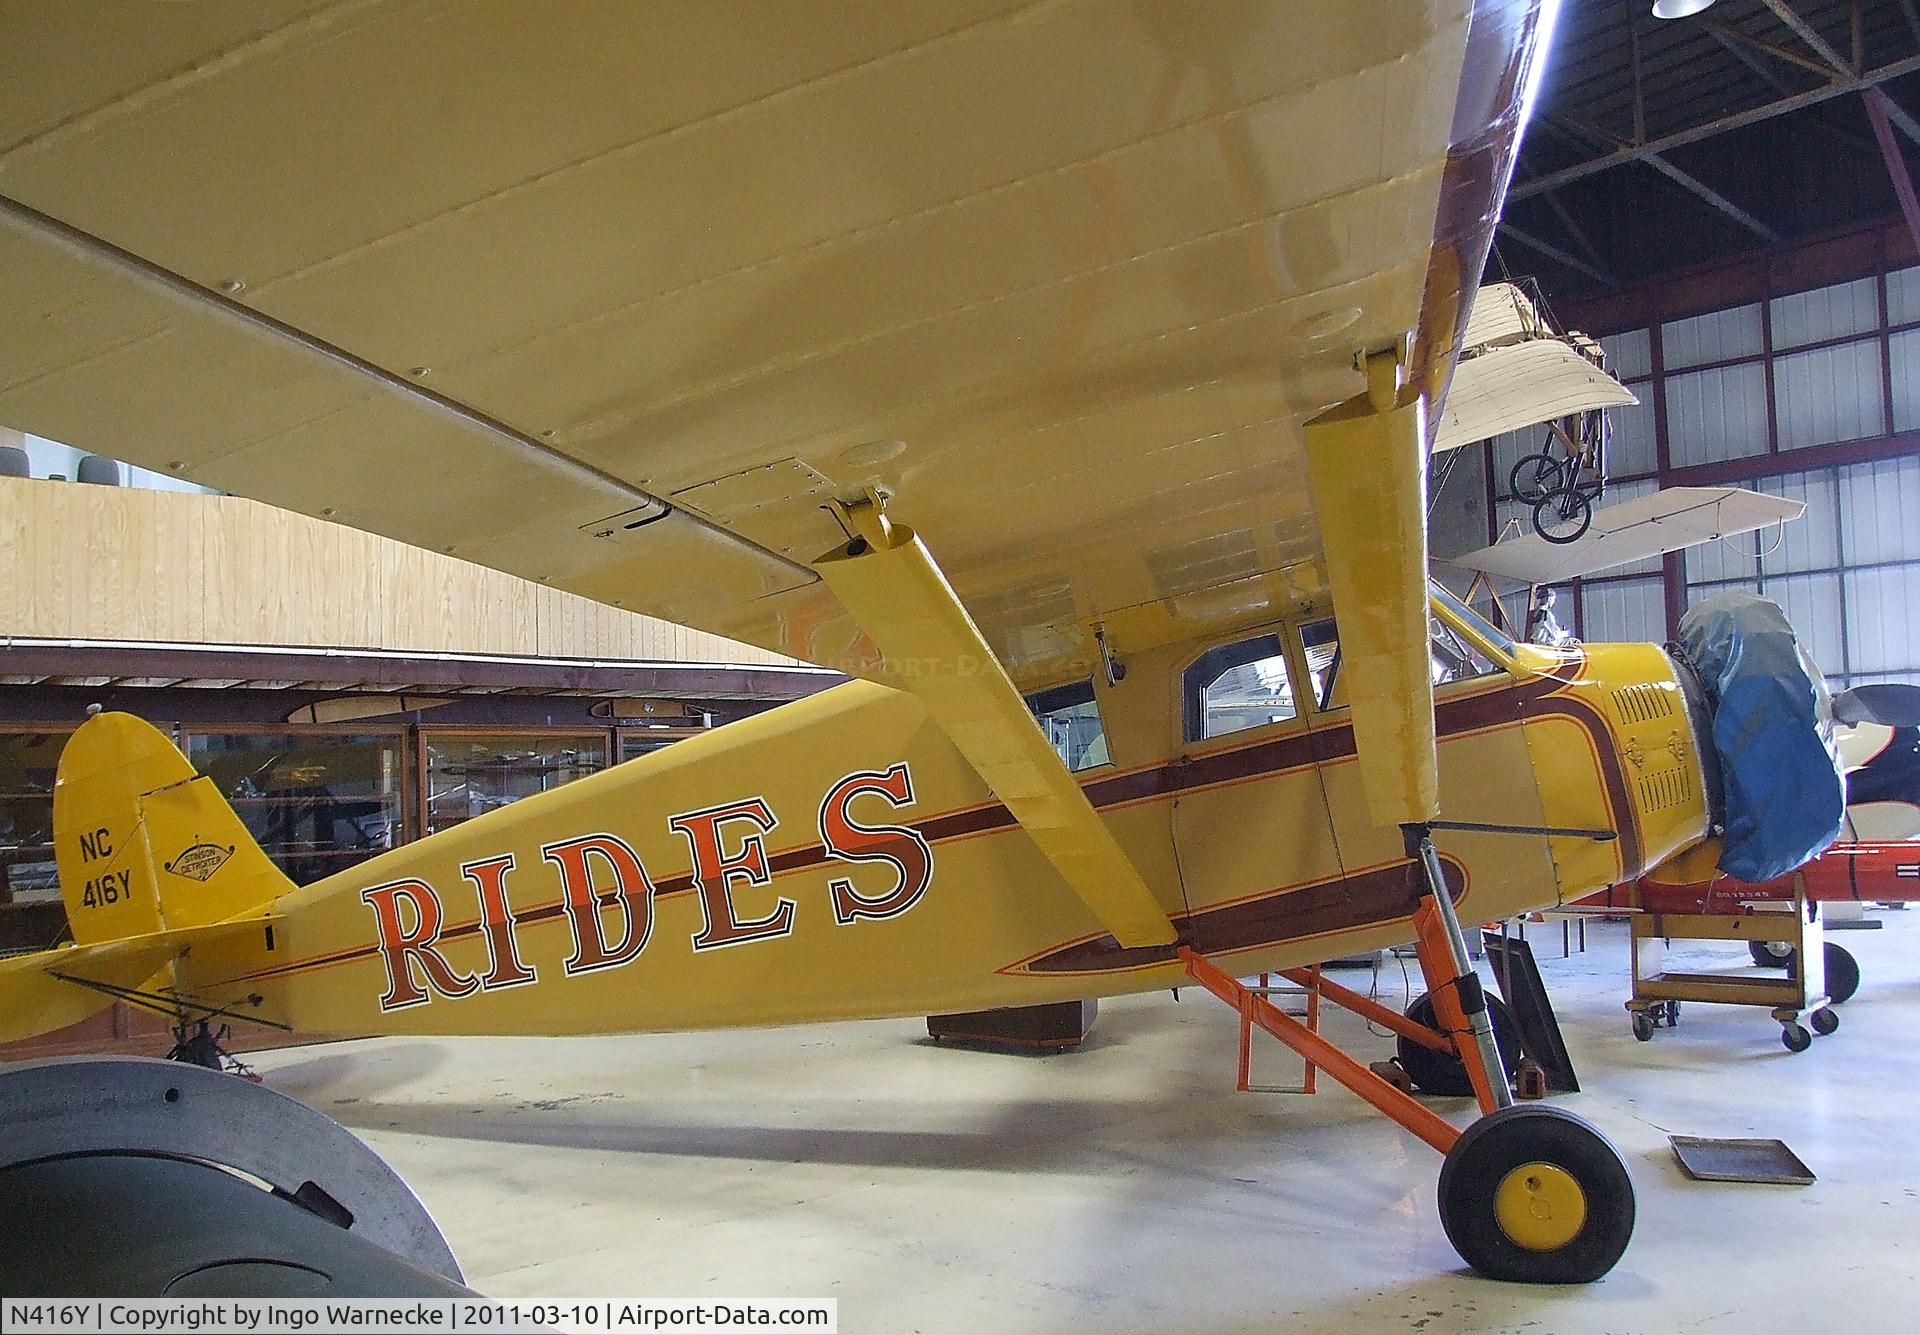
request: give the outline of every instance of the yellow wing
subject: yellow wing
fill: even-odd
[[[831,505],[876,488],[923,537],[1014,682],[1026,689],[1085,672],[1095,625],[1115,648],[1262,620],[1326,590],[1328,548],[1308,480],[1305,423],[1366,388],[1355,354],[1401,346],[1401,378],[1430,417],[1441,397],[1502,193],[1541,36],[1540,0],[1284,0],[1116,6],[1104,0],[680,4],[515,2],[74,7],[49,0],[0,8],[0,301],[0,422],[842,669],[874,671],[876,652],[812,564],[846,537]],[[1401,475],[1389,538],[1424,559],[1418,480]],[[1421,461],[1384,448],[1352,466],[1403,474]],[[1374,589],[1410,621],[1421,592],[1403,581]]]

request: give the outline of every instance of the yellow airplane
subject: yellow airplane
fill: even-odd
[[[1489,1276],[1562,1282],[1602,1275],[1628,1244],[1634,1196],[1621,1156],[1595,1128],[1555,1108],[1514,1108],[1459,929],[1631,879],[1710,835],[1704,693],[1656,646],[1518,646],[1426,580],[1427,435],[1445,392],[1552,22],[1540,0],[1256,0],[1115,6],[1103,0],[842,0],[834,4],[288,4],[0,7],[10,91],[0,116],[0,421],[843,669],[860,679],[497,811],[304,887],[278,873],[207,780],[139,719],[103,713],[76,731],[59,766],[55,844],[74,945],[0,962],[0,1037],[46,1031],[127,995],[192,1019],[244,1019],[307,1034],[585,1034],[914,1015],[1204,985],[1444,1153],[1439,1212],[1460,1254]],[[1234,981],[1416,937],[1440,1029],[1371,1008],[1410,1040],[1462,1059],[1486,1115],[1463,1132]]]

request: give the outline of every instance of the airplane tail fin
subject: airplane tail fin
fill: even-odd
[[[54,796],[54,842],[58,876],[73,938],[81,946],[207,926],[256,910],[296,887],[267,856],[209,778],[200,776],[160,730],[131,714],[102,712],[74,731],[60,758]]]

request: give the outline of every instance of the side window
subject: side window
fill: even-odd
[[[1430,616],[1430,654],[1432,665],[1432,679],[1435,686],[1496,674],[1503,670],[1437,616]]]
[[[1108,746],[1091,683],[1081,681],[1027,696],[1027,703],[1041,729],[1071,771],[1077,772],[1110,763]]]
[[[1208,651],[1186,670],[1183,681],[1186,741],[1198,741],[1290,719],[1298,715],[1283,647],[1276,635],[1269,634]]]
[[[1312,699],[1316,709],[1322,712],[1344,706],[1347,702],[1340,671],[1341,659],[1339,635],[1335,619],[1327,618],[1301,626],[1300,633],[1302,646],[1309,673]]]

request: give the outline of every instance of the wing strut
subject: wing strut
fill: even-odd
[[[913,530],[888,520],[871,498],[844,509],[844,517],[860,536],[814,562],[822,578],[891,665],[896,684],[915,695],[1098,920],[1125,947],[1167,945],[1177,940],[1172,923],[1033,719],[1024,700]]]
[[[1438,813],[1437,758],[1429,645],[1425,491],[1427,458],[1423,399],[1398,387],[1398,351],[1367,355],[1368,390],[1314,418],[1306,427],[1309,473],[1338,623],[1359,767],[1369,809],[1376,824],[1403,826],[1431,821]]]

